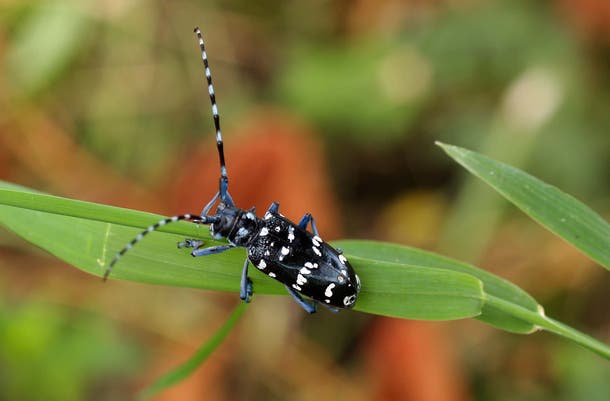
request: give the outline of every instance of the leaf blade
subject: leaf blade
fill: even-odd
[[[187,378],[190,375],[221,345],[242,317],[247,307],[247,303],[239,303],[234,309],[222,326],[216,330],[212,336],[187,360],[172,370],[160,377],[148,387],[144,389],[138,394],[138,398],[149,398]]]
[[[115,253],[144,228],[159,220],[162,216],[62,198],[37,193],[20,191],[11,186],[11,189],[0,189],[0,222],[27,240],[86,272],[100,276]],[[440,270],[425,270],[411,266],[354,258],[354,266],[366,280],[362,294],[355,309],[390,316],[439,320],[464,318],[478,315],[484,302],[484,295],[479,280],[466,274]],[[203,239],[207,245],[219,243],[211,238],[208,231],[191,223],[178,222],[149,235],[122,258],[110,277],[148,283],[237,292],[245,253],[241,248],[220,254],[197,258],[190,257],[187,250],[177,250],[175,244],[187,237]],[[251,275],[256,294],[286,294],[284,286],[253,268]],[[397,286],[396,282],[417,282],[418,286]],[[440,291],[450,287],[452,291]]]
[[[610,224],[590,208],[575,198],[548,184],[514,167],[494,160],[472,151],[463,148],[436,142],[448,155],[474,175],[482,180],[537,222],[578,249],[605,268],[610,269]]]
[[[428,268],[435,268],[449,270],[470,275],[476,277],[482,282],[485,295],[491,295],[520,306],[534,312],[538,311],[541,307],[534,298],[518,287],[507,281],[486,271],[465,263],[422,250],[401,245],[384,243],[375,241],[357,240],[342,240],[334,243],[337,247],[342,248],[345,252],[359,257],[368,258],[374,255],[376,259],[390,262],[406,264]],[[494,305],[486,303],[477,319],[501,329],[522,334],[529,334],[537,329],[531,322],[526,322],[497,309]]]

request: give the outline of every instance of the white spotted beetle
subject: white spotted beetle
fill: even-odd
[[[252,283],[248,275],[248,268],[250,263],[269,276],[284,284],[289,294],[307,313],[314,313],[318,302],[332,310],[353,307],[357,299],[361,286],[359,278],[341,251],[330,246],[320,238],[312,214],[306,213],[297,225],[279,213],[279,204],[275,202],[271,205],[262,219],[256,216],[253,208],[247,211],[236,207],[228,191],[228,178],[224,155],[218,110],[203,38],[199,28],[195,28],[201,50],[212,108],[220,166],[219,190],[203,209],[200,215],[190,214],[179,215],[164,219],[149,227],[134,238],[115,256],[104,273],[104,281],[108,278],[113,267],[119,259],[146,235],[167,224],[182,220],[187,220],[201,224],[209,224],[212,235],[217,239],[226,238],[230,244],[210,247],[202,247],[203,241],[187,239],[177,245],[181,248],[193,248],[191,256],[204,256],[223,252],[235,247],[247,248],[247,256],[243,268],[240,285],[240,298],[248,303],[253,293]],[[210,209],[220,200],[214,215],[209,215]],[[313,234],[305,230],[310,223]],[[305,301],[301,295],[309,297],[313,302]]]

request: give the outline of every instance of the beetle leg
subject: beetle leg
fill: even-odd
[[[235,247],[234,245],[222,245],[220,246],[212,246],[212,247],[196,249],[191,252],[191,255],[195,257],[202,256],[206,256],[208,255],[220,253]]]
[[[309,213],[306,213],[301,220],[298,225],[298,229],[299,228],[303,230],[306,230],[308,224],[311,223],[312,231],[314,235],[319,235],[318,232],[313,216]]]
[[[319,304],[324,306],[325,307],[331,312],[337,314],[335,313],[339,313],[340,309],[320,302]]]
[[[204,241],[200,240],[190,239],[186,238],[184,242],[180,242],[177,244],[178,248],[192,248],[196,249],[200,247],[200,246],[204,244]]]
[[[285,286],[288,292],[291,296],[306,312],[311,314],[316,312],[316,305],[315,303],[311,303],[311,304],[306,301],[293,289],[287,286]]]
[[[248,276],[248,272],[249,260],[246,258],[243,268],[241,277],[240,286],[240,298],[248,304],[253,293],[252,281]]]
[[[219,197],[220,193],[221,192],[217,192],[211,200],[206,204],[201,213],[202,216],[206,216],[208,215],[210,210]]]
[[[267,212],[273,214],[278,214],[279,210],[279,203],[277,202],[273,202],[268,209]]]

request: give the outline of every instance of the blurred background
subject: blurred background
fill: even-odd
[[[284,214],[294,220],[312,211],[324,239],[363,238],[397,242],[431,250],[481,266],[523,287],[545,306],[547,313],[604,341],[610,342],[609,279],[607,272],[540,227],[479,182],[471,179],[433,144],[437,140],[467,147],[521,168],[579,198],[608,218],[610,211],[610,4],[605,0],[531,0],[185,1],[43,1],[3,0],[0,5],[0,178],[53,194],[165,214],[198,212],[216,190],[218,172],[211,114],[194,26],[199,24],[206,39],[223,128],[232,195],[239,206],[263,209],[278,199]],[[156,399],[249,400],[607,400],[610,396],[610,366],[602,358],[546,333],[521,336],[500,332],[477,321],[425,322],[380,318],[356,312],[306,314],[288,297],[256,296],[245,317],[227,341],[195,375]],[[237,295],[114,281],[104,284],[2,230],[0,234],[0,400],[125,400],[161,374],[185,359],[219,327],[237,301]]]

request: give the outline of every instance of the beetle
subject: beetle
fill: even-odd
[[[240,299],[249,303],[253,294],[253,285],[248,273],[250,263],[270,277],[284,284],[291,297],[308,313],[314,313],[318,303],[334,310],[352,308],[355,304],[361,288],[360,280],[341,250],[334,248],[320,238],[314,219],[310,213],[305,214],[297,225],[279,213],[279,206],[277,202],[272,203],[262,219],[256,216],[254,208],[247,210],[236,207],[228,191],[228,178],[225,160],[218,108],[204,42],[200,29],[196,26],[194,30],[199,42],[212,109],[220,167],[219,189],[199,214],[183,214],[164,219],[150,226],[139,234],[117,253],[104,272],[104,281],[108,278],[112,269],[121,257],[148,234],[167,224],[182,220],[209,225],[212,236],[216,239],[226,239],[229,244],[207,247],[203,247],[204,241],[189,239],[177,244],[179,248],[193,248],[191,255],[197,257],[220,253],[238,247],[246,248],[247,256],[243,266],[240,283]],[[218,201],[214,214],[209,213]],[[309,224],[312,232],[306,231]],[[304,300],[303,296],[308,297],[311,301]]]

